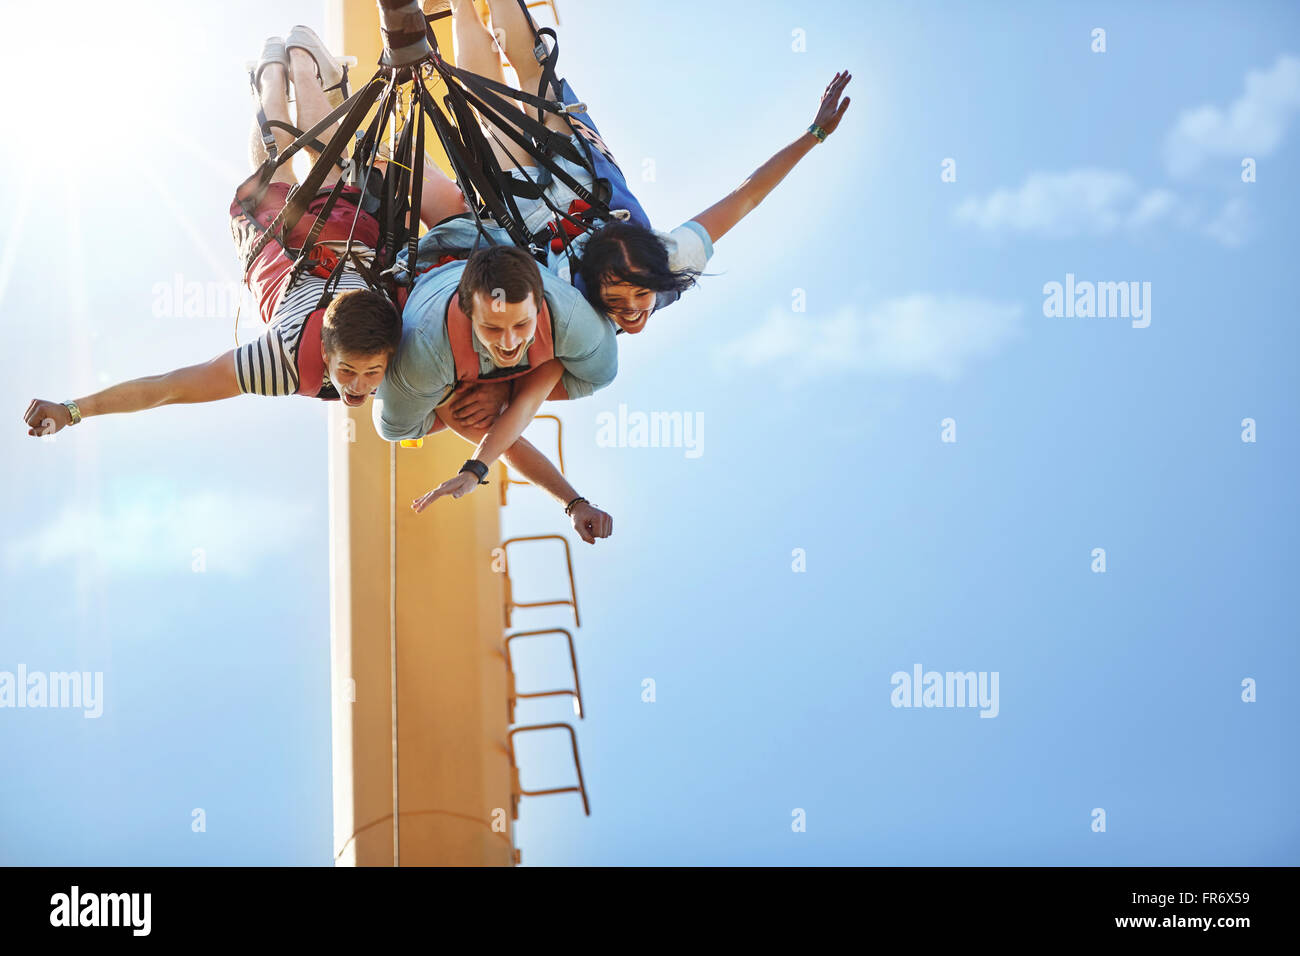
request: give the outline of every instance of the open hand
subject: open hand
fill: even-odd
[[[822,128],[829,135],[835,131],[850,102],[847,96],[840,102],[840,96],[852,77],[847,71],[837,73],[824,92],[814,123]]]
[[[473,491],[479,483],[478,477],[469,472],[459,474],[428,493],[412,502],[412,507],[417,513],[421,512],[440,497],[448,494],[457,499]]]

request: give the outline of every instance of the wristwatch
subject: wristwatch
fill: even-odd
[[[815,136],[820,142],[824,142],[829,134],[821,127],[815,123],[809,126],[807,131]]]
[[[71,419],[70,424],[75,425],[82,421],[82,416],[78,407],[74,401],[69,400],[61,403],[69,410]]]
[[[488,484],[486,477],[489,472],[488,466],[477,460],[472,459],[466,461],[460,470],[460,473],[469,473],[474,475],[478,480],[478,484]]]

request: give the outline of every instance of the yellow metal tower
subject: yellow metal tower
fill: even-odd
[[[356,410],[333,404],[329,431],[334,850],[337,865],[510,865],[518,861],[512,834],[512,770],[507,722],[507,674],[503,651],[505,590],[503,576],[493,570],[492,550],[501,544],[498,495],[488,487],[460,500],[444,499],[417,516],[409,502],[457,472],[471,446],[448,434],[427,442],[418,450],[397,448],[374,433],[369,404]],[[382,50],[376,0],[327,0],[326,41],[332,49],[358,58],[353,88],[369,75]],[[435,28],[444,57],[451,57],[450,20],[441,20]],[[431,156],[448,170],[431,129],[425,134]]]

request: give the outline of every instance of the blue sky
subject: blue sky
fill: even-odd
[[[810,122],[822,87],[840,67],[854,72],[844,125],[718,247],[708,278],[621,350],[619,380],[593,398],[564,407],[569,476],[617,521],[613,539],[575,550],[584,625],[576,634],[588,718],[576,723],[593,816],[569,796],[524,800],[516,836],[526,864],[1297,864],[1296,622],[1293,617],[1297,405],[1293,284],[1300,99],[1300,17],[1290,4],[897,4],[663,3],[618,5],[561,0],[563,65],[658,225],[669,228],[706,208]],[[5,150],[0,302],[11,349],[4,390],[13,419],[4,443],[1,669],[103,671],[106,712],[0,709],[0,862],[12,864],[330,864],[331,854],[325,410],[314,402],[251,399],[95,420],[48,443],[28,439],[18,420],[30,397],[58,398],[211,357],[233,344],[228,316],[169,314],[162,291],[178,276],[216,290],[236,278],[225,211],[243,167],[249,111],[242,68],[267,34],[323,19],[317,2],[187,7],[186,35],[165,47],[133,26],[165,9],[144,3],[128,25],[90,19],[72,70],[50,69],[30,35],[38,15],[4,8],[9,72],[45,80],[18,109],[28,148]],[[1076,280],[1150,283],[1151,322],[1043,315],[1045,284]],[[892,707],[891,674],[926,670],[999,673],[999,709]],[[619,408],[702,415],[703,449],[600,447],[596,417]],[[502,514],[505,534],[565,531],[565,518],[540,493],[524,488]],[[521,744],[529,787],[570,782],[566,742]],[[520,686],[559,686],[564,671],[552,655],[520,653]],[[563,702],[521,704],[521,720],[571,719]],[[112,99],[97,100],[101,50],[114,53]],[[562,616],[536,611],[519,626],[563,626]],[[189,831],[194,806],[208,810],[208,833]]]

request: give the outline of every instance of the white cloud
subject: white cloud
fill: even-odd
[[[1059,239],[1082,235],[1097,236],[1146,228],[1162,223],[1196,231],[1229,247],[1239,246],[1246,240],[1247,204],[1241,197],[1227,201],[1214,219],[1208,219],[1200,202],[1189,202],[1169,190],[1155,187],[1142,193],[1126,174],[1099,170],[1078,170],[1062,174],[1032,174],[1019,190],[999,190],[984,200],[968,199],[957,208],[955,217],[990,232],[1006,230]]]
[[[1140,228],[1173,215],[1178,209],[1177,197],[1167,190],[1155,189],[1143,192],[1127,173],[1097,168],[1082,168],[1061,173],[1032,173],[1018,189],[999,189],[985,198],[968,198],[956,208],[955,219],[991,232],[1003,230],[1030,234],[1048,238],[1067,238],[1079,235],[1105,235],[1124,228]]]
[[[1139,228],[1172,216],[1180,209],[1177,197],[1171,191],[1156,188],[1150,191],[1140,198],[1124,224],[1130,228]]]
[[[1125,172],[1100,168],[1082,168],[1059,173],[1031,173],[1019,188],[1000,188],[987,196],[966,198],[955,210],[954,219],[989,232],[1011,232],[1056,239],[1080,236],[1101,236],[1168,223],[1196,231],[1227,246],[1240,246],[1246,239],[1246,204],[1240,198],[1228,201],[1214,219],[1207,219],[1195,204],[1164,188],[1143,189]],[[1295,113],[1300,111],[1300,58],[1284,54],[1270,70],[1247,72],[1244,93],[1223,110],[1207,104],[1183,112],[1165,139],[1166,165],[1173,176],[1187,176],[1211,159],[1229,157],[1236,163],[1246,156],[1269,156],[1280,144]]]
[[[1243,93],[1224,110],[1208,104],[1183,111],[1165,140],[1165,157],[1168,171],[1176,177],[1189,175],[1213,158],[1230,158],[1237,162],[1246,156],[1257,157],[1270,155],[1282,140],[1295,112],[1300,109],[1300,58],[1283,54],[1269,71],[1253,70],[1246,74]]]
[[[41,526],[6,542],[5,557],[8,567],[71,567],[80,562],[99,562],[106,566],[151,572],[190,572],[196,549],[203,549],[206,572],[242,577],[256,570],[260,561],[270,555],[291,558],[300,552],[304,533],[317,521],[306,504],[260,496],[196,493],[168,501],[146,493],[100,506],[72,502]]]
[[[1245,240],[1247,232],[1246,202],[1240,198],[1234,198],[1226,202],[1216,218],[1202,226],[1203,233],[1226,246],[1233,247],[1240,246]]]
[[[827,320],[818,320],[808,315],[776,309],[752,332],[722,349],[724,360],[750,368],[779,363],[791,379],[813,378],[841,372],[890,372],[931,376],[948,381],[955,380],[967,363],[993,354],[1019,331],[1021,307],[1007,306],[978,299],[917,294],[888,300],[862,315],[851,307],[844,307]]]

